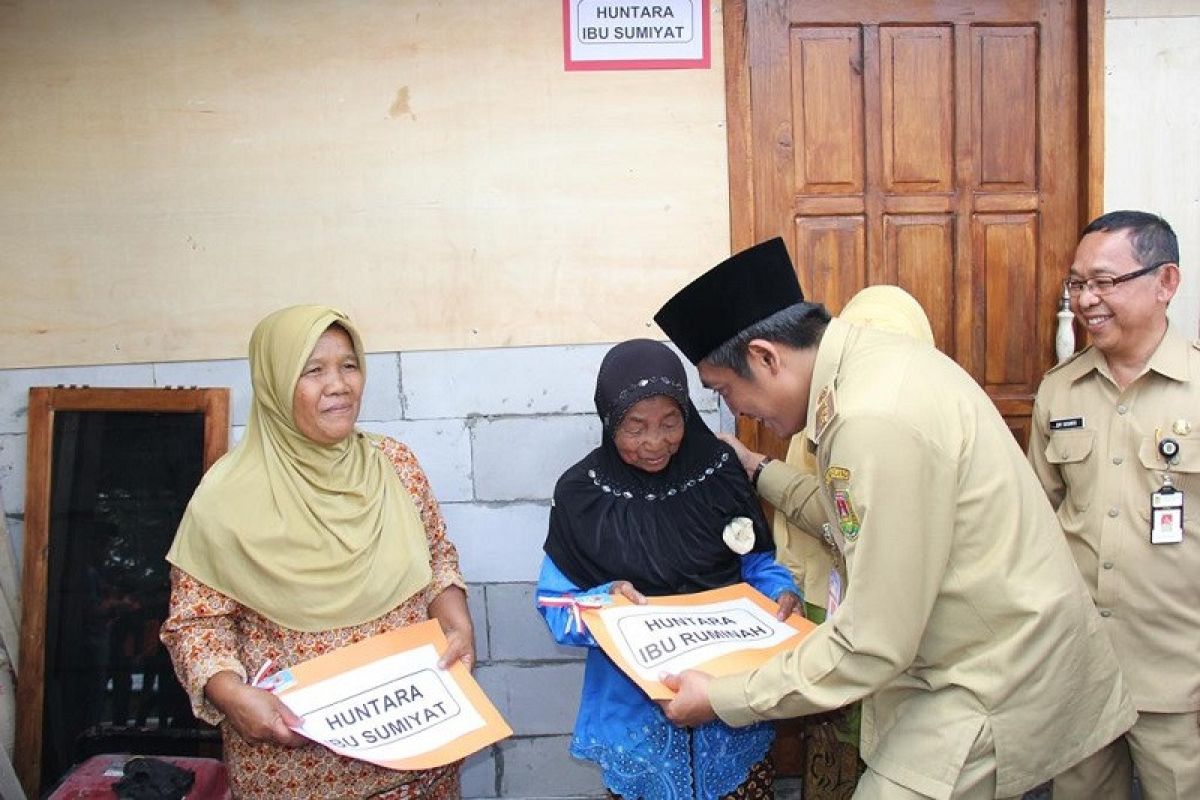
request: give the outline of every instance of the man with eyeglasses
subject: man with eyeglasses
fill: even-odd
[[[1092,344],[1047,374],[1036,396],[1028,456],[1049,497],[1129,683],[1140,716],[1132,730],[1054,780],[1054,799],[1129,798],[1135,768],[1145,800],[1200,797],[1200,421],[1200,341],[1189,342],[1168,320],[1166,307],[1180,286],[1177,238],[1168,223],[1156,215],[1138,211],[1115,211],[1097,218],[1084,229],[1065,283],[1075,317],[1088,332]]]

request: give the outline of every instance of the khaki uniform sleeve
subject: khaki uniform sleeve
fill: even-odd
[[[759,495],[787,517],[791,524],[822,541],[822,527],[828,520],[820,495],[821,485],[816,476],[781,461],[773,460],[765,466],[759,476],[756,487]]]
[[[1032,415],[1030,436],[1027,451],[1027,457],[1052,506],[1057,510],[1064,497],[1065,485],[1058,467],[1049,463],[1045,454],[1049,439],[1048,414],[1044,407],[1043,395],[1045,388],[1043,384],[1036,397]]]
[[[820,491],[844,490],[859,527],[845,529],[850,592],[835,614],[791,651],[779,655],[754,670],[711,681],[708,696],[717,714],[730,725],[744,725],[761,720],[801,716],[838,708],[878,691],[913,663],[945,574],[955,530],[957,490],[956,453],[946,453],[920,433],[884,416],[835,421],[826,435],[830,450],[827,464],[849,470],[850,477]],[[781,470],[768,466],[776,478]],[[789,487],[794,499],[799,487]]]

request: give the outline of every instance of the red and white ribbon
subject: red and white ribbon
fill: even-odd
[[[577,596],[568,594],[557,596],[538,596],[538,604],[543,607],[560,608],[567,608],[570,612],[562,633],[569,633],[573,626],[576,633],[582,634],[586,633],[587,629],[582,617],[582,609],[593,609],[605,607],[611,603],[611,597],[607,595],[585,595]]]

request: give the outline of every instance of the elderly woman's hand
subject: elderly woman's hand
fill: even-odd
[[[779,606],[779,610],[777,614],[777,619],[782,621],[795,612],[800,604],[800,598],[796,593],[789,591],[783,591],[775,599]]]
[[[302,725],[303,720],[297,716],[278,698],[269,691],[247,685],[240,676],[230,671],[223,671],[213,676],[206,685],[205,693],[209,699],[222,713],[241,737],[251,743],[273,743],[284,746],[295,747],[306,744],[309,740],[294,731],[290,727]]]
[[[473,626],[467,605],[465,592],[457,586],[451,586],[442,591],[429,605],[429,616],[438,621],[444,631],[447,641],[447,648],[439,661],[439,668],[446,669],[458,660],[470,670],[474,668],[475,660]]]
[[[646,604],[647,600],[643,594],[636,590],[631,582],[624,580],[620,580],[612,583],[610,587],[610,594],[623,596],[635,604],[639,605]]]

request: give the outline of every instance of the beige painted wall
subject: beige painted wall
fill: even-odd
[[[477,3],[425,0],[212,0],[13,0],[0,6],[0,286],[6,312],[0,324],[0,367],[240,357],[251,325],[272,308],[296,302],[326,302],[346,308],[360,322],[373,351],[607,341],[648,332],[648,315],[682,282],[729,251],[720,2],[712,7],[712,70],[567,73],[562,68],[561,4],[548,0]],[[1200,327],[1200,110],[1191,100],[1200,63],[1200,0],[1108,0],[1106,30],[1106,206],[1158,209],[1180,231],[1185,279],[1171,316],[1191,332]]]
[[[561,3],[545,0],[490,2],[273,0],[12,0],[0,6],[0,279],[5,311],[0,327],[0,367],[241,357],[252,323],[277,306],[319,301],[343,307],[359,321],[372,351],[607,341],[650,332],[648,318],[669,293],[729,250],[720,3],[712,9],[712,70],[567,73],[563,68]]]
[[[1106,6],[1105,42],[1106,54],[1105,113],[1106,118],[1105,209],[1140,208],[1157,212],[1171,223],[1180,240],[1183,284],[1169,311],[1172,321],[1192,336],[1200,335],[1200,105],[1197,101],[1197,79],[1200,75],[1200,0],[1109,0]]]

